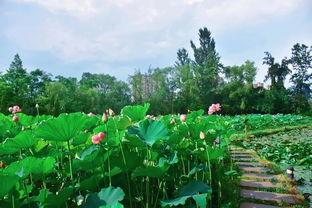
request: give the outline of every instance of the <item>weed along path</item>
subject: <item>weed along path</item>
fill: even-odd
[[[289,180],[275,168],[273,164],[268,161],[259,158],[257,154],[253,151],[244,149],[239,147],[231,147],[231,157],[234,162],[238,167],[241,174],[240,180],[240,184],[241,190],[240,195],[242,199],[240,206],[240,208],[267,208],[290,207],[302,207],[304,197],[300,195],[295,191],[291,192],[291,184]]]

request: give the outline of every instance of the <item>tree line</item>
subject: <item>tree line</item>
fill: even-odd
[[[6,72],[0,75],[0,111],[6,114],[8,106],[20,105],[25,113],[36,115],[35,105],[39,104],[40,114],[48,114],[57,115],[64,112],[74,112],[78,111],[100,113],[109,108],[118,113],[123,106],[133,104],[143,104],[147,102],[151,104],[150,114],[184,113],[190,110],[206,109],[213,103],[222,103],[222,113],[230,115],[252,113],[286,113],[311,114],[312,46],[296,43],[291,50],[291,58],[285,58],[278,62],[269,52],[265,52],[263,63],[268,67],[266,76],[264,81],[270,80],[270,85],[267,90],[263,85],[254,84],[257,69],[254,62],[248,60],[240,66],[224,66],[220,60],[220,56],[216,50],[214,39],[207,28],[200,28],[199,33],[199,46],[190,40],[193,57],[191,58],[187,50],[182,48],[177,51],[177,59],[173,67],[151,68],[143,74],[140,70],[129,76],[128,82],[121,81],[108,74],[95,74],[88,72],[83,73],[80,79],[72,77],[54,76],[40,69],[28,72],[23,66],[21,59],[17,53]],[[283,86],[287,76],[290,76],[291,87],[287,89]]]

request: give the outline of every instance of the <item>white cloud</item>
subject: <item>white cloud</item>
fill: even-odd
[[[231,28],[256,24],[260,22],[268,22],[273,18],[282,17],[296,10],[303,0],[221,0],[174,0],[170,1],[160,0],[149,0],[143,1],[133,0],[14,0],[18,2],[37,4],[49,11],[42,19],[40,24],[27,26],[17,25],[5,28],[4,32],[8,38],[16,42],[24,48],[31,50],[49,51],[65,61],[76,62],[83,60],[93,60],[106,62],[142,60],[150,57],[165,56],[167,51],[176,50],[186,44],[196,35],[198,28],[206,26],[213,31],[213,35],[224,32]],[[66,16],[71,17],[66,20]]]

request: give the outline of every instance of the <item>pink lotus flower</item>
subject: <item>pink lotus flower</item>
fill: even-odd
[[[217,104],[213,104],[209,107],[208,114],[211,115],[216,112],[221,111],[221,106],[218,102]]]
[[[17,106],[13,106],[13,110],[12,113],[22,112],[20,111],[22,111],[20,107],[16,105]]]
[[[92,143],[94,144],[98,144],[105,138],[105,134],[102,132],[99,133],[99,134],[92,136]]]
[[[200,139],[205,139],[206,136],[204,132],[200,131]]]
[[[14,115],[12,119],[13,122],[17,122],[19,119],[19,117],[15,115]]]
[[[8,110],[10,112],[14,111],[13,110],[13,107],[9,107]]]
[[[186,120],[186,115],[185,114],[181,114],[180,116],[180,120],[183,122],[187,121]]]
[[[94,115],[91,111],[88,115],[90,117],[95,116],[95,113]]]

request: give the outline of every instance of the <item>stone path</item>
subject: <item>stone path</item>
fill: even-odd
[[[240,184],[241,188],[241,197],[247,201],[240,204],[240,208],[278,208],[284,205],[287,207],[291,207],[292,205],[301,204],[300,195],[287,193],[285,189],[289,183],[286,179],[282,180],[282,175],[274,174],[274,170],[268,167],[269,161],[264,161],[259,159],[255,152],[247,150],[241,148],[231,147],[231,156],[233,161],[238,167],[241,172],[242,172]],[[283,193],[276,193],[277,189],[279,190],[283,190]]]

